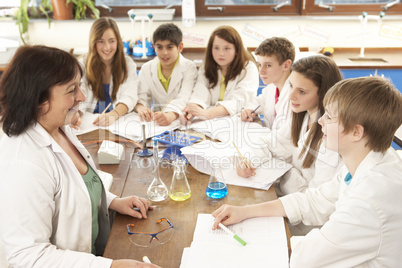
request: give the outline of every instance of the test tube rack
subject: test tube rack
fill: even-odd
[[[160,143],[168,145],[164,152],[162,158],[170,160],[174,160],[176,157],[180,158],[184,157],[183,156],[180,150],[182,148],[190,145],[194,143],[198,140],[200,139],[200,137],[194,136],[189,135],[184,133],[178,132],[169,131],[165,131],[165,132],[159,135],[155,136],[158,140]]]

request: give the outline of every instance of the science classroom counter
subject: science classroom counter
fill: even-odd
[[[137,219],[117,213],[113,222],[109,239],[105,250],[104,257],[115,259],[129,259],[142,260],[142,256],[148,256],[153,263],[165,268],[179,268],[184,247],[189,247],[192,241],[198,213],[211,213],[224,204],[239,205],[253,204],[277,199],[274,189],[264,190],[228,185],[228,194],[224,199],[214,200],[206,196],[205,191],[209,179],[208,175],[200,173],[191,166],[188,166],[186,175],[191,189],[191,196],[188,200],[179,202],[168,199],[161,202],[150,202],[154,209],[148,212],[148,219]],[[93,157],[98,169],[112,174],[114,178],[110,191],[115,194],[122,197],[130,195],[135,195],[146,198],[147,189],[151,181],[139,166],[142,160],[137,156],[136,152],[140,148],[120,137],[103,130],[100,130],[78,136]],[[168,219],[174,224],[174,234],[170,241],[164,244],[153,241],[150,246],[145,248],[134,245],[129,239],[126,227],[127,223],[134,223],[136,230],[145,230],[148,223],[154,223],[159,219],[164,217]],[[119,165],[97,165],[97,154],[100,144],[95,141],[104,139],[118,140],[124,145],[125,151],[124,158]],[[162,163],[160,170],[160,176],[169,189],[171,183],[173,172],[172,166]],[[289,251],[290,255],[290,239],[291,235],[285,221]]]

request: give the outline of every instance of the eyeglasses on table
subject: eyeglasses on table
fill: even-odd
[[[133,224],[127,224],[127,233],[128,231],[130,241],[137,246],[146,247],[150,246],[153,240],[156,240],[159,244],[163,244],[169,241],[171,238],[173,234],[173,224],[166,218],[162,218],[158,220],[157,219],[156,224],[167,225],[169,226],[163,227],[159,231],[155,232],[141,232],[131,231],[130,228],[136,226]]]

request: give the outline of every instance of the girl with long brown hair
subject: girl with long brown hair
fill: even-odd
[[[136,65],[130,57],[124,54],[123,45],[119,30],[117,24],[112,18],[103,17],[96,20],[93,24],[90,31],[89,46],[88,54],[81,58],[80,62],[83,66],[84,72],[82,89],[86,96],[86,101],[82,104],[85,111],[102,114],[93,123],[103,126],[107,126],[111,124],[120,117],[133,110],[138,100],[137,87],[138,89],[137,69]],[[107,108],[110,103],[109,107],[103,114],[102,112]]]
[[[254,148],[249,151],[262,150],[264,156],[281,158],[290,163],[293,167],[280,179],[278,191],[280,195],[287,194],[294,192],[303,192],[310,187],[316,187],[328,180],[337,172],[342,163],[337,153],[326,149],[322,143],[322,133],[320,125],[318,123],[318,118],[324,114],[323,100],[326,93],[333,85],[342,79],[341,74],[335,62],[326,56],[318,55],[304,58],[297,61],[292,65],[289,80],[290,85],[289,104],[292,110],[292,118],[277,131],[272,131],[270,135],[264,136],[257,144],[264,144],[264,148]],[[255,174],[254,168],[248,169],[241,162],[237,170],[239,175],[243,177],[249,177]],[[254,151],[250,155],[261,155]]]
[[[191,119],[194,115],[201,119],[210,119],[221,116],[229,115],[233,115],[241,111],[244,105],[256,91],[258,87],[259,79],[258,70],[251,55],[247,51],[238,32],[232,26],[220,26],[211,35],[208,42],[205,58],[204,65],[200,68],[196,84],[188,105],[183,111],[182,122]]]

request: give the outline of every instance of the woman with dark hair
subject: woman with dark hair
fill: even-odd
[[[245,48],[238,32],[232,26],[220,26],[211,35],[208,42],[205,58],[205,64],[200,69],[198,76],[197,81],[188,105],[184,109],[181,118],[182,123],[190,119],[195,116],[203,120],[228,115],[233,115],[241,111],[250,98],[255,94],[259,84],[259,77],[258,70],[251,55]]]
[[[84,72],[82,88],[86,97],[86,101],[83,106],[84,110],[95,113],[101,113],[111,104],[104,114],[101,114],[93,123],[102,126],[107,126],[111,124],[120,117],[132,111],[137,103],[138,99],[138,88],[137,67],[133,60],[128,56],[124,54],[123,44],[117,24],[112,18],[103,17],[96,20],[91,27],[89,41],[89,49],[88,54],[81,58],[80,62],[83,66]]]
[[[80,87],[82,69],[75,57],[59,49],[42,46],[24,46],[19,48],[4,73],[0,82],[0,120],[5,134],[0,141],[0,169],[2,173],[0,181],[0,195],[2,199],[0,206],[3,216],[0,222],[0,237],[10,265],[14,267],[122,267],[129,264],[133,267],[140,263],[133,260],[113,260],[100,257],[104,252],[110,229],[108,208],[138,218],[146,218],[146,211],[150,208],[147,200],[134,196],[120,198],[106,191],[99,177],[94,163],[89,153],[73,133],[69,125],[73,117],[77,113],[79,104],[86,99]],[[139,208],[140,212],[135,211],[133,207]]]
[[[258,144],[264,144],[265,148],[255,148],[251,154],[270,158],[272,156],[284,159],[293,166],[279,181],[278,195],[284,195],[295,192],[303,192],[310,187],[316,187],[331,179],[341,166],[342,162],[337,153],[326,149],[322,143],[322,135],[321,127],[318,123],[318,118],[325,113],[323,104],[323,100],[326,93],[332,86],[342,79],[341,73],[335,62],[326,56],[318,55],[300,59],[293,64],[291,68],[291,73],[289,77],[290,88],[289,99],[292,112],[292,118],[279,129],[264,137]],[[254,175],[254,169],[247,169],[242,162],[237,169],[238,174],[243,177],[249,177]]]

